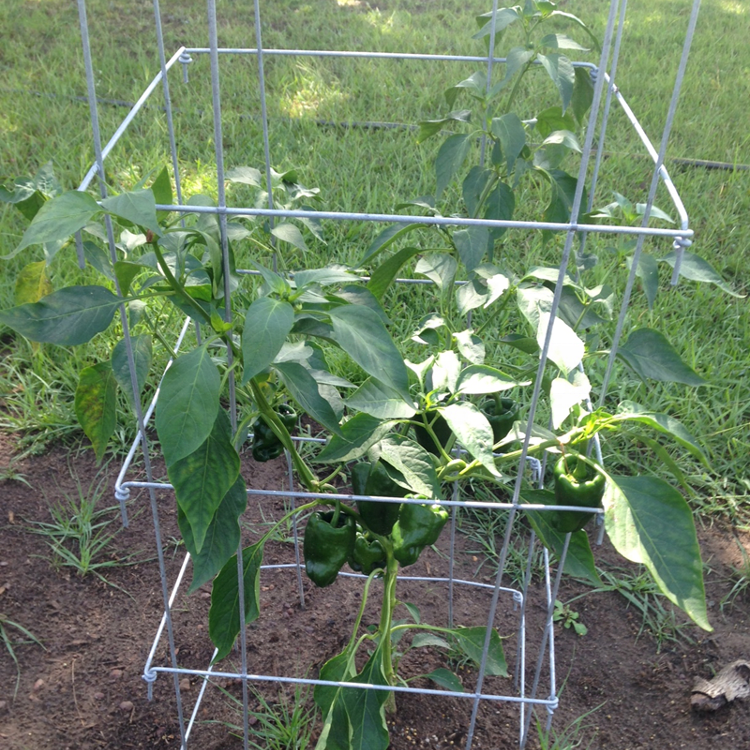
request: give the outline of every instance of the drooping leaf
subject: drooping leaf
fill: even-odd
[[[484,306],[489,296],[486,286],[477,279],[472,279],[465,283],[457,285],[455,292],[457,311],[459,315],[465,315],[470,311]]]
[[[202,547],[198,550],[195,545],[192,529],[185,513],[180,505],[177,506],[177,518],[180,531],[187,550],[190,553],[193,571],[192,580],[188,593],[192,593],[215,576],[236,552],[240,541],[239,517],[245,510],[247,503],[247,494],[244,479],[239,475],[223,498],[207,529]]]
[[[434,252],[425,255],[419,260],[415,267],[415,272],[425,275],[442,291],[450,287],[453,283],[457,269],[457,264],[455,260],[450,254]]]
[[[240,631],[240,620],[237,554],[235,554],[226,563],[214,581],[211,597],[211,605],[209,613],[209,635],[213,644],[219,650],[213,662],[218,662],[229,654],[236,638]],[[242,554],[243,572],[244,610],[245,623],[249,623],[258,618],[260,587],[259,578],[265,539],[258,543],[244,549]]]
[[[367,307],[356,305],[345,305],[329,311],[333,332],[333,338],[346,353],[367,373],[395,390],[411,404],[411,399],[408,386],[408,373],[400,353],[378,315]]]
[[[694,370],[684,363],[677,352],[668,340],[659,332],[653,329],[643,328],[632,332],[625,343],[619,347],[617,354],[642,380],[650,379],[659,381],[676,382],[692,386],[697,386],[706,382]]]
[[[396,278],[402,267],[415,255],[420,252],[420,248],[416,247],[406,247],[391,256],[373,271],[367,287],[377,299],[381,299],[387,290]]]
[[[30,245],[66,240],[72,235],[84,227],[101,209],[94,199],[86,193],[75,191],[70,191],[46,201],[37,212],[23,236],[19,245],[8,258],[15,255]]]
[[[389,744],[389,735],[385,717],[385,703],[389,694],[386,690],[350,689],[343,692],[343,701],[351,728],[350,747],[354,750],[387,750]],[[350,680],[355,683],[378,685],[388,685],[384,672],[382,648],[378,647],[370,657],[360,673]]]
[[[567,378],[559,377],[553,379],[550,389],[550,397],[552,416],[553,429],[558,430],[570,413],[573,407],[585,401],[589,396],[591,387],[587,376],[582,372],[576,369]]]
[[[486,227],[478,226],[472,226],[465,229],[458,230],[453,233],[453,240],[459,255],[459,257],[468,272],[473,271],[476,266],[482,262],[487,251],[489,239],[489,232]]]
[[[471,135],[457,134],[446,139],[441,146],[436,157],[435,165],[437,181],[436,196],[438,200],[447,186],[462,167],[471,145]]]
[[[169,172],[166,166],[164,166],[152,183],[151,188],[154,198],[155,204],[168,205],[173,205],[173,194]],[[169,216],[169,212],[160,210],[156,212],[158,221],[163,221]]]
[[[0,322],[33,341],[56,344],[62,346],[72,346],[87,342],[95,335],[108,327],[121,300],[104,287],[93,285],[66,287],[54,292],[37,302],[26,304],[0,312]]]
[[[466,109],[451,112],[443,118],[431,120],[420,121],[416,141],[419,145],[429,138],[439,133],[446,125],[457,122],[461,122],[466,123],[470,121],[472,112]]]
[[[586,115],[590,109],[593,102],[594,89],[589,70],[585,68],[575,67],[575,78],[571,102],[571,109],[580,126],[583,124]]]
[[[508,113],[492,120],[491,127],[492,134],[499,140],[505,162],[507,174],[511,174],[517,159],[526,144],[526,133],[523,123],[515,113]]]
[[[441,352],[437,355],[432,368],[432,389],[440,391],[456,392],[458,380],[461,370],[461,363],[456,353],[452,350],[446,350]]]
[[[53,293],[54,289],[47,273],[47,263],[43,261],[29,263],[20,271],[16,279],[14,294],[14,302],[16,306],[37,302],[41,299]]]
[[[139,396],[142,391],[150,370],[152,358],[152,341],[151,336],[146,334],[131,337],[131,341]],[[111,358],[111,365],[113,373],[118,385],[122,388],[132,405],[133,402],[133,389],[126,349],[125,340],[121,339],[113,348]]]
[[[661,590],[669,600],[685,611],[697,625],[706,630],[713,630],[708,621],[702,572],[702,562],[691,510],[680,493],[661,479],[651,476],[623,477],[613,475],[608,483],[603,500],[607,533],[618,552],[630,561],[644,564]]]
[[[422,676],[431,680],[441,687],[453,692],[464,692],[463,686],[457,676],[452,672],[445,668],[438,668],[429,673]]]
[[[233,445],[231,426],[225,412],[220,409],[208,437],[197,449],[188,455],[168,465],[168,476],[174,488],[176,499],[191,528],[193,545],[196,552],[200,552],[209,527],[220,504],[239,474],[239,457]]]
[[[75,394],[75,413],[80,424],[93,446],[97,460],[101,462],[108,442],[116,427],[116,384],[111,366],[108,362],[102,362],[81,371]]]
[[[476,459],[495,476],[499,475],[493,459],[492,450],[494,442],[492,428],[486,416],[473,404],[469,402],[457,402],[437,409],[446,421],[460,444]]]
[[[578,366],[582,359],[585,352],[585,344],[567,323],[559,318],[555,318],[547,357],[562,370],[568,373]],[[551,316],[546,312],[541,312],[539,318],[539,326],[537,330],[537,341],[539,348],[543,349]]]
[[[471,330],[468,329],[454,334],[453,337],[456,342],[459,352],[465,359],[473,364],[479,365],[483,364],[485,358],[486,350],[484,342]]]
[[[499,221],[508,221],[512,220],[515,208],[515,196],[512,188],[507,184],[500,181],[489,194],[485,205],[484,218],[488,220]],[[507,231],[507,227],[493,227],[489,231],[491,241],[493,242],[498,239]],[[492,257],[492,247],[489,247],[490,255]]]
[[[570,104],[572,99],[575,76],[574,68],[570,60],[564,55],[556,53],[552,53],[544,55],[540,53],[536,57],[545,69],[557,88],[561,96],[563,113],[567,109]]]
[[[302,365],[296,362],[277,362],[272,366],[278,373],[292,397],[307,414],[335,435],[341,434],[337,416],[329,401],[321,395],[320,387],[308,370]]]
[[[658,265],[656,260],[653,256],[646,253],[641,253],[635,274],[641,279],[642,286],[647,299],[649,310],[652,310],[658,290],[659,279],[658,274]],[[632,258],[627,259],[628,269],[632,264]]]
[[[682,261],[680,267],[679,275],[689,280],[712,284],[734,297],[741,298],[745,296],[737,293],[726,283],[715,269],[706,261],[700,257],[687,251],[683,251]],[[676,263],[677,254],[673,251],[659,260],[666,263],[673,269]]]
[[[412,648],[435,647],[448,649],[451,647],[444,638],[434,633],[427,631],[429,632],[416,633],[412,640],[411,646]]]
[[[368,378],[345,402],[347,406],[361,412],[364,412],[380,419],[408,419],[414,415],[416,410],[413,404],[409,404],[394,390],[372,378]]]
[[[102,201],[102,207],[108,212],[136,225],[152,231],[158,237],[162,231],[157,219],[154,195],[152,189],[141,189],[127,192],[107,198]]]
[[[355,460],[366,454],[370,447],[381,440],[391,429],[394,423],[393,421],[384,421],[365,413],[358,413],[341,426],[339,435],[333,435],[328,443],[317,456],[317,461],[322,463],[341,462],[347,462]]]
[[[509,390],[521,386],[529,385],[531,381],[517,381],[499,370],[488,365],[472,364],[463,369],[458,380],[456,392],[471,395],[490,394]]]
[[[416,442],[402,435],[396,434],[391,434],[384,437],[376,446],[379,452],[380,459],[396,469],[402,474],[409,489],[416,494],[436,499],[441,498],[441,487],[430,454]]]
[[[290,244],[305,253],[308,249],[301,231],[296,225],[289,223],[283,223],[275,226],[271,229],[271,234],[282,241]]]
[[[270,297],[260,297],[251,304],[246,314],[242,338],[243,371],[242,382],[244,384],[271,364],[283,345],[294,324],[294,309],[290,303]]]
[[[452,633],[456,639],[456,643],[459,649],[477,665],[481,663],[486,635],[486,627],[462,627],[454,629]],[[497,631],[493,628],[490,634],[490,639],[485,671],[485,675],[508,677],[508,671],[501,640]]]
[[[419,224],[396,224],[386,228],[374,239],[360,262],[363,264],[374,257],[402,237],[420,226]]]
[[[208,437],[213,428],[219,407],[220,376],[205,345],[175,359],[164,375],[156,408],[156,426],[165,460],[168,466],[198,449]]]
[[[480,207],[482,197],[486,191],[497,178],[493,170],[488,169],[478,166],[472,167],[462,183],[462,196],[466,205],[469,217],[475,218]]]

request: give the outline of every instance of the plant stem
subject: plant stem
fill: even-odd
[[[387,563],[384,575],[384,586],[379,629],[380,641],[383,657],[383,669],[386,680],[389,685],[395,685],[396,681],[393,665],[392,644],[392,630],[393,612],[396,605],[396,583],[398,571],[398,563],[393,555],[392,545],[386,545]],[[396,711],[395,693],[390,692],[385,705],[386,712],[392,714]]]

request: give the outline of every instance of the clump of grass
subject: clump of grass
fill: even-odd
[[[17,695],[20,683],[21,673],[20,665],[15,650],[15,646],[33,643],[46,650],[42,643],[26,628],[19,623],[10,619],[0,612],[0,639],[3,643],[16,668],[16,680],[13,695],[14,701]],[[24,638],[20,640],[14,639],[11,634],[13,630],[21,634]]]

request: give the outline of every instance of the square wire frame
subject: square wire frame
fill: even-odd
[[[549,320],[554,322],[574,241],[594,233],[634,236],[637,240],[632,266],[623,297],[608,365],[600,393],[604,400],[625,320],[642,246],[647,237],[671,238],[676,253],[672,283],[677,284],[683,250],[691,245],[692,235],[686,210],[664,164],[666,150],[701,1],[694,0],[659,149],[654,146],[615,83],[627,6],[626,0],[611,0],[599,65],[576,61],[575,66],[588,68],[595,85],[570,221],[562,223],[405,216],[397,214],[279,210],[273,207],[264,59],[275,56],[301,56],[459,61],[486,64],[489,82],[493,67],[507,61],[490,53],[484,57],[350,51],[274,49],[263,48],[260,3],[254,0],[256,46],[252,48],[227,49],[218,47],[216,1],[207,0],[209,47],[182,46],[166,59],[158,0],[153,0],[155,33],[161,68],[106,144],[102,146],[85,0],[77,0],[96,160],[78,188],[85,191],[97,175],[104,175],[104,161],[161,83],[177,198],[175,205],[158,205],[158,209],[183,213],[213,213],[219,217],[224,265],[230,268],[226,230],[228,218],[235,215],[277,218],[305,218],[384,223],[462,226],[566,232]],[[278,676],[252,675],[248,671],[245,625],[241,618],[240,649],[241,671],[182,670],[177,663],[171,609],[189,561],[187,556],[171,590],[167,579],[155,491],[171,487],[154,481],[146,431],[159,391],[145,413],[136,395],[138,435],[117,479],[116,496],[123,506],[123,523],[127,523],[124,504],[132,487],[147,489],[152,509],[165,611],[143,673],[150,687],[160,671],[173,675],[182,744],[185,748],[210,676],[242,679],[244,716],[244,745],[248,746],[248,680],[321,684],[317,681]],[[501,587],[508,537],[517,513],[546,507],[520,503],[521,480],[528,461],[529,435],[525,435],[511,503],[486,505],[509,512],[506,536],[494,585],[454,579],[452,570],[445,582],[452,602],[454,585],[489,586],[493,593],[488,615],[488,634],[501,596],[509,596],[519,610],[515,694],[493,695],[482,692],[489,642],[487,637],[475,692],[468,694],[395,687],[386,689],[436,693],[474,701],[465,750],[472,746],[480,700],[499,700],[520,705],[519,744],[525,746],[534,705],[548,710],[548,724],[557,705],[552,617],[569,535],[553,581],[546,549],[545,553],[546,622],[531,688],[526,688],[526,644],[525,615],[528,575],[521,591]],[[219,55],[252,55],[257,61],[265,160],[265,174],[269,204],[265,207],[230,207],[226,202],[219,65]],[[183,202],[168,73],[181,63],[185,80],[194,54],[210,56],[212,109],[219,204],[215,207],[186,206]],[[577,220],[584,209],[590,211],[602,161],[607,127],[613,101],[621,109],[655,166],[640,227],[584,224]],[[679,228],[667,229],[648,227],[658,184],[664,184],[679,218]],[[185,721],[179,686],[180,675],[203,677],[203,684],[189,721]],[[529,411],[529,422],[534,420],[553,329],[552,323],[547,328]],[[140,443],[147,481],[126,481],[126,473]],[[123,304],[121,316],[134,391],[138,393],[129,327]],[[169,644],[170,667],[155,667],[152,660],[165,630]],[[536,698],[545,665],[550,679],[548,699]],[[494,50],[498,2],[493,0],[489,50]],[[112,224],[106,219],[111,258],[117,258]],[[452,507],[451,550],[455,536],[456,497],[444,503]],[[290,471],[290,489],[280,494],[291,499],[311,496],[295,491]],[[294,567],[303,603],[298,543]],[[583,186],[591,170],[588,207],[583,205]],[[236,404],[233,381],[230,375],[230,409],[234,417]],[[108,196],[104,180],[97,181],[102,200]],[[380,686],[352,685],[352,689],[384,689]],[[239,586],[240,610],[244,610],[243,585]],[[79,262],[84,263],[82,244],[78,237]],[[249,494],[271,495],[266,490],[249,490]],[[186,320],[177,349],[189,328]],[[533,533],[529,545],[529,561],[534,547]],[[227,315],[232,315],[226,290]],[[237,575],[242,582],[241,561]],[[461,502],[479,507],[486,504]],[[594,446],[601,461],[598,443]]]

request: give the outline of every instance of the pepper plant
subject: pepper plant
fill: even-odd
[[[303,548],[307,575],[316,586],[332,586],[344,565],[367,576],[358,617],[346,648],[321,668],[320,679],[387,686],[406,684],[397,668],[406,649],[429,645],[451,647],[478,662],[488,638],[487,674],[506,675],[501,638],[483,627],[444,628],[423,623],[417,609],[397,599],[397,574],[437,540],[449,516],[443,501],[450,483],[488,482],[510,500],[521,455],[556,461],[547,490],[522,476],[521,501],[553,509],[526,512],[542,542],[559,553],[566,534],[572,534],[567,566],[581,575],[596,576],[585,525],[602,505],[605,530],[621,555],[646,566],[665,595],[708,630],[700,556],[691,510],[680,491],[659,476],[616,476],[590,457],[592,439],[617,435],[649,444],[687,492],[683,472],[653,434],[667,437],[709,469],[702,447],[676,419],[630,401],[593,409],[583,360],[594,365],[608,352],[609,319],[615,293],[607,281],[626,259],[627,246],[601,260],[583,254],[565,280],[557,317],[550,314],[558,267],[514,268],[504,227],[395,225],[380,232],[355,269],[335,264],[289,274],[271,270],[272,236],[284,247],[306,249],[306,234],[321,242],[321,225],[310,219],[271,224],[249,216],[220,221],[208,196],[192,196],[193,214],[156,210],[173,202],[168,172],[100,202],[83,192],[62,192],[46,170],[0,194],[32,220],[15,253],[42,245],[46,259],[29,263],[18,276],[16,307],[0,312],[0,322],[33,341],[63,346],[81,345],[111,327],[130,334],[136,394],[132,392],[125,336],[114,345],[110,357],[81,371],[75,411],[99,458],[115,428],[117,388],[139,399],[150,374],[154,345],[172,350],[159,321],[173,307],[193,319],[203,335],[176,357],[162,378],[154,423],[177,504],[179,527],[193,563],[192,591],[213,580],[209,633],[221,659],[231,652],[241,624],[259,617],[259,577],[265,543],[290,514],[242,552],[245,612],[239,613],[237,553],[247,488],[240,472],[240,454],[251,433],[253,460],[271,460],[287,450],[302,487],[321,496],[293,511],[308,515]],[[582,22],[549,2],[529,2],[497,12],[497,30],[506,35],[519,28],[523,44],[508,50],[504,76],[494,83],[481,71],[448,91],[448,106],[467,93],[480,112],[477,128],[445,137],[436,155],[436,193],[401,205],[424,214],[507,220],[516,214],[524,180],[537,188],[544,221],[568,222],[577,179],[562,167],[580,150],[577,139],[592,100],[587,69],[573,66],[565,51],[584,52],[583,45],[556,31],[561,20],[593,37]],[[324,719],[318,748],[388,747],[385,713],[396,706],[393,692],[322,685],[314,693]],[[699,385],[703,382],[659,331],[640,327],[618,349],[618,362],[640,378]],[[413,272],[434,282],[433,306],[402,344],[395,342],[385,310],[397,275],[414,260]],[[48,265],[76,232],[84,233],[83,251],[100,282],[54,289]],[[561,102],[530,115],[513,111],[525,77],[544,70]],[[294,208],[316,203],[318,195],[289,172],[273,175],[274,205]],[[528,393],[537,376],[541,344],[554,324],[542,386],[542,425],[528,417]],[[299,452],[293,433],[303,413],[329,438],[312,459]],[[471,127],[472,111],[464,109],[421,124],[419,141],[443,134],[446,127]],[[227,176],[261,204],[265,198],[259,171],[240,167]],[[381,615],[375,630],[361,629],[364,608],[375,579],[382,579]],[[684,260],[695,278],[721,284],[713,270],[689,252]],[[456,676],[441,669],[427,677],[452,690],[463,689]],[[489,159],[469,166],[477,136],[483,137]],[[256,275],[238,274],[234,257],[249,255]],[[225,396],[231,382],[238,412],[227,413]],[[448,187],[462,176],[459,208]],[[588,218],[608,218],[615,212],[614,203]],[[480,17],[478,38],[488,37],[487,15]],[[348,361],[347,378],[329,363]],[[117,243],[106,251],[109,222]],[[601,276],[588,286],[586,273]],[[619,195],[619,208],[633,206]],[[532,200],[522,211],[534,215]]]

